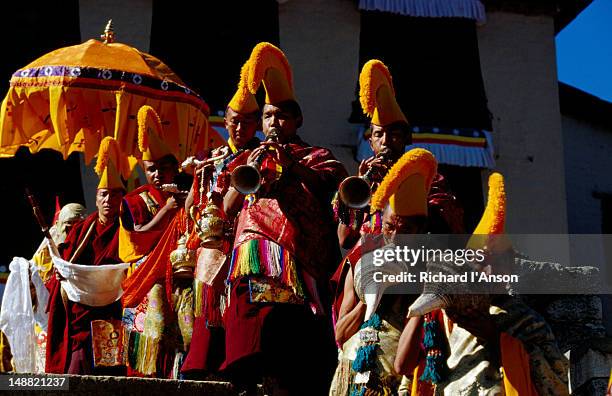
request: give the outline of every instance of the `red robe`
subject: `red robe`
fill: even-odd
[[[296,137],[287,147],[288,154],[301,164],[316,172],[320,180],[314,191],[293,175],[284,175],[272,185],[259,192],[254,203],[243,208],[239,215],[234,246],[238,246],[252,239],[265,239],[273,241],[291,253],[298,263],[298,271],[306,272],[322,286],[326,287],[330,276],[340,258],[336,228],[330,203],[332,196],[339,184],[347,175],[346,171],[327,149],[310,146]],[[310,371],[313,378],[320,378],[324,383],[329,363],[336,361],[330,322],[324,317],[315,317],[307,306],[292,304],[250,304],[248,279],[243,277],[232,282],[230,304],[224,315],[224,325],[226,332],[226,359],[222,367],[230,371],[237,370],[241,376],[253,370],[274,370],[290,375]],[[249,359],[261,354],[266,363],[249,365]],[[293,362],[286,364],[287,357]],[[313,367],[313,361],[319,362]]]
[[[126,210],[134,225],[141,225],[146,224],[151,221],[159,209],[165,204],[166,200],[161,192],[152,185],[150,184],[146,184],[129,193],[124,196],[124,213]],[[151,205],[147,205],[147,203],[143,197],[143,195],[148,195],[152,200]]]
[[[66,307],[62,299],[60,282],[53,275],[46,285],[50,292],[48,308],[49,315],[48,330],[48,339],[46,353],[46,373],[67,373],[70,366],[72,352],[91,349],[90,325],[92,320],[103,319],[121,319],[121,305],[119,301],[104,307],[92,307],[67,300]],[[118,255],[118,220],[111,224],[103,225],[98,222],[98,213],[95,212],[73,227],[63,244],[59,246],[60,252],[63,259],[80,264],[89,265],[115,264],[120,262]],[[73,254],[84,238],[92,223],[94,228],[93,232],[86,243],[86,247],[79,256],[72,259]]]
[[[138,246],[139,257],[146,254],[146,258],[138,267],[122,284],[124,291],[122,302],[124,307],[135,307],[141,303],[154,284],[159,281],[165,285],[166,301],[165,307],[169,310],[172,306],[172,267],[169,260],[169,255],[177,246],[178,239],[185,230],[184,224],[185,214],[183,209],[173,213],[166,215],[161,223],[153,230],[142,232],[132,232],[130,237],[131,243]],[[134,225],[144,225],[151,221],[166,202],[167,196],[150,184],[146,184],[127,194],[124,198],[122,213],[123,226],[127,229],[132,229]],[[128,376],[140,376],[142,375],[128,366]],[[170,358],[171,354],[163,353],[164,361]],[[164,373],[169,372],[164,362],[162,369]],[[168,311],[164,316],[171,319]]]
[[[310,146],[296,137],[293,142],[287,145],[288,154],[301,164],[316,172],[319,177],[318,191],[312,191],[294,175],[281,178],[267,194],[259,194],[255,202],[241,211],[238,222],[234,248],[252,239],[266,239],[276,242],[293,255],[305,271],[318,280],[327,281],[340,257],[337,236],[337,226],[334,221],[330,201],[339,184],[348,174],[341,163],[335,159],[329,150]]]
[[[123,228],[120,237],[120,248],[119,252],[124,261],[129,262],[133,262],[142,257],[149,254],[159,240],[170,221],[170,216],[165,216],[162,223],[155,229],[144,232],[133,231],[135,225],[145,225],[151,221],[166,201],[166,197],[151,184],[146,184],[129,193],[124,197],[121,211],[121,215]]]
[[[194,317],[193,333],[189,351],[181,368],[181,373],[190,373],[201,374],[205,372],[213,372],[217,370],[225,358],[225,334],[222,327],[207,326],[208,316],[214,316],[209,312],[204,312],[202,316]],[[231,185],[231,173],[237,166],[245,164],[249,155],[249,151],[238,151],[227,163],[224,169],[219,172],[214,190],[221,198],[226,195]],[[207,288],[207,292],[202,294],[204,299],[208,298],[209,301],[203,301],[203,306],[213,310],[220,311],[219,307],[213,303],[219,300],[218,291]],[[194,185],[196,193],[194,200],[194,206],[207,198],[198,196],[200,179],[201,175],[197,174],[194,178]],[[253,149],[259,144],[259,139],[255,138],[248,144],[248,148]],[[221,151],[217,150],[212,153],[211,158],[219,155]],[[235,219],[233,218],[227,220],[232,225]],[[233,241],[233,236],[229,242],[230,248]]]

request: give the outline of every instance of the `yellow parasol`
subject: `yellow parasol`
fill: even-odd
[[[106,136],[114,137],[126,155],[139,158],[137,140],[137,113],[141,106],[148,105],[154,108],[162,120],[165,141],[179,161],[208,147],[209,137],[208,106],[198,94],[188,88],[172,70],[157,58],[127,45],[115,42],[110,20],[101,41],[92,39],[78,45],[57,49],[41,57],[14,73],[10,81],[10,88],[1,105],[0,122],[0,157],[12,157],[20,146],[27,146],[33,154],[44,148],[60,151],[65,158],[73,152],[84,152],[86,164],[96,155],[101,141]]]

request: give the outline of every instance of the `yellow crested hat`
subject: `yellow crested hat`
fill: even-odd
[[[279,48],[268,42],[261,42],[254,47],[248,62],[250,65],[248,75],[247,85],[250,92],[255,95],[262,82],[266,93],[265,104],[276,104],[288,100],[295,100],[293,89],[292,72],[288,61],[284,54]]]
[[[360,102],[364,113],[371,118],[371,122],[376,125],[383,126],[389,125],[396,122],[403,122],[408,123],[407,119],[401,110],[396,100],[391,75],[387,67],[380,60],[372,59],[365,63],[360,74],[359,80],[360,86]]]
[[[233,110],[238,113],[245,114],[256,113],[259,109],[259,107],[255,97],[249,90],[247,87],[247,82],[250,66],[249,60],[247,60],[241,69],[239,82],[237,90],[228,105]]]
[[[437,171],[437,161],[431,152],[420,148],[416,148],[407,152],[394,164],[385,177],[372,197],[371,202],[371,213],[384,209],[388,203],[398,216],[409,216],[422,215],[427,216],[428,195],[434,177]]]
[[[99,148],[96,165],[94,169],[100,179],[97,189],[104,189],[126,188],[123,180],[127,180],[130,174],[129,164],[127,158],[120,148],[118,143],[114,138],[106,136],[102,141]]]
[[[138,145],[139,149],[142,154],[142,160],[149,161],[155,161],[173,153],[164,141],[163,131],[160,117],[154,109],[151,106],[145,105],[139,109],[137,116],[138,126]]]
[[[468,247],[473,248],[480,248],[486,245],[494,245],[488,247],[498,251],[503,251],[511,246],[510,241],[505,237],[491,238],[491,235],[501,235],[505,233],[506,203],[506,197],[504,179],[500,173],[494,172],[489,176],[488,185],[489,189],[488,194],[487,204],[480,221],[468,243]]]

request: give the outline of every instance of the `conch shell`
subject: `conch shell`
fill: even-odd
[[[398,275],[409,270],[408,265],[404,262],[392,261],[386,262],[381,266],[374,265],[374,260],[366,254],[356,263],[355,267],[354,280],[355,290],[359,299],[366,304],[365,321],[369,320],[372,315],[376,310],[384,293],[388,288],[398,284],[393,282],[374,282],[374,274],[379,272],[379,276],[382,280],[384,275]]]
[[[447,283],[437,282],[435,283],[425,283],[422,294],[410,305],[408,312],[408,317],[422,316],[437,309],[442,309],[452,307],[458,310],[467,307],[476,308],[480,306],[484,306],[489,299],[489,295],[486,289],[488,286],[484,283],[478,291],[473,284],[469,286],[461,283]],[[427,264],[427,271],[436,274],[451,275],[459,275],[475,270],[468,264],[460,267],[451,262],[431,262]]]
[[[467,245],[470,249],[486,248],[491,254],[500,254],[508,252],[511,248],[511,244],[504,234],[506,207],[506,199],[504,179],[500,173],[492,173],[489,178],[489,188],[487,204],[482,217]],[[408,317],[421,316],[434,310],[451,307],[458,309],[468,306],[484,305],[488,299],[487,293],[475,294],[470,294],[470,290],[461,290],[462,284],[443,284],[438,282],[433,284],[425,283],[423,292],[413,303],[409,308]],[[428,271],[436,273],[451,274],[459,273],[458,269],[461,268],[464,273],[467,267],[458,267],[452,263],[434,263],[427,263]]]

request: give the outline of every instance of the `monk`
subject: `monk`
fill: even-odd
[[[96,193],[96,204],[97,210],[81,222],[73,226],[64,243],[59,245],[59,253],[64,260],[75,263],[95,266],[120,263],[118,247],[119,212],[125,189],[121,174],[121,162],[126,160],[118,157],[120,153],[116,141],[108,136],[108,141],[101,144],[96,171],[101,176]],[[91,307],[68,300],[61,287],[59,272],[55,276],[51,276],[46,285],[50,292],[47,348],[46,353],[46,372],[53,373],[84,374],[121,374],[121,370],[93,369],[91,322],[98,319],[121,319],[121,305],[119,301],[103,307]]]
[[[372,210],[382,211],[381,235],[368,235],[352,250],[341,264],[334,278],[336,285],[336,298],[334,307],[337,313],[337,320],[335,326],[336,341],[341,350],[337,370],[329,394],[335,396],[346,395],[363,392],[367,394],[407,394],[407,380],[394,369],[393,363],[404,321],[405,312],[414,296],[398,294],[382,295],[377,306],[370,307],[371,316],[366,318],[368,308],[357,286],[356,267],[372,264],[363,256],[394,241],[396,235],[425,233],[428,214],[428,193],[437,168],[437,162],[431,153],[422,149],[413,149],[402,156],[385,176],[372,199]],[[361,349],[376,348],[375,363],[360,358]],[[364,334],[377,334],[374,338],[364,341]],[[360,376],[368,379],[363,381]]]
[[[523,395],[569,395],[567,383],[568,362],[559,349],[550,327],[538,313],[523,302],[520,296],[508,294],[504,284],[496,284],[485,294],[478,294],[465,298],[459,295],[454,295],[454,303],[431,304],[432,294],[422,294],[409,309],[406,325],[401,336],[394,364],[396,371],[413,377],[412,395],[451,394],[480,395],[514,394]],[[490,176],[487,207],[478,226],[468,244],[471,249],[484,248],[486,252],[485,261],[480,264],[474,264],[477,270],[489,270],[493,273],[509,273],[515,254],[511,245],[504,234],[506,196],[502,175],[495,173]],[[424,338],[421,323],[430,319],[433,315],[439,316],[438,335],[428,338],[439,344],[438,353],[432,354],[432,350],[423,350]],[[429,306],[445,308],[420,316],[428,310],[427,304],[420,301],[430,301]],[[431,382],[435,388],[425,382]]]
[[[220,211],[219,215],[225,222],[227,231],[218,249],[223,255],[219,262],[213,262],[204,256],[207,248],[201,246],[198,257],[207,261],[197,268],[194,283],[195,296],[201,300],[195,302],[194,314],[195,318],[191,346],[181,370],[188,378],[201,378],[207,373],[217,371],[225,356],[224,330],[222,326],[220,300],[224,290],[224,283],[227,273],[228,256],[234,241],[234,225],[239,208],[229,208],[222,204],[231,187],[231,173],[237,166],[245,164],[252,150],[261,142],[254,136],[260,123],[260,110],[254,95],[249,92],[246,86],[246,80],[249,69],[248,60],[242,68],[238,89],[226,108],[224,119],[224,123],[229,135],[228,144],[215,149],[211,154],[212,158],[222,158],[216,162],[216,166],[210,165],[202,169],[196,169],[193,187],[185,205],[189,208],[194,204],[198,209],[199,218],[212,204]],[[201,273],[205,271],[219,274],[215,279],[207,280]],[[206,245],[205,241],[198,240],[197,246]],[[200,191],[203,176],[204,189]]]
[[[125,227],[140,232],[163,230],[182,203],[175,196],[163,191],[161,185],[173,183],[175,177],[178,173],[178,162],[171,153],[155,159],[151,156],[143,156],[142,165],[147,182],[148,183],[127,194],[124,198],[124,210],[123,218]]]
[[[250,153],[247,163],[258,163],[263,180],[260,187],[255,193],[244,195],[235,189],[230,189],[225,200],[228,208],[241,207],[228,278],[231,290],[224,320],[226,335],[226,358],[222,367],[236,385],[253,392],[263,376],[265,386],[272,392],[287,392],[291,394],[322,394],[331,376],[335,354],[329,320],[325,308],[325,290],[334,262],[339,257],[338,244],[330,206],[326,204],[347,172],[328,150],[311,146],[299,138],[297,131],[303,120],[301,110],[294,97],[290,65],[281,50],[269,43],[259,43],[250,56],[249,90],[254,94],[262,82],[266,91],[262,120],[263,131],[268,140]]]
[[[124,292],[122,299],[124,308],[123,321],[128,341],[128,376],[156,376],[166,378],[178,378],[180,366],[190,342],[193,322],[191,279],[173,279],[170,254],[179,247],[179,236],[185,233],[187,219],[184,209],[185,193],[164,191],[163,186],[174,183],[178,174],[178,161],[163,139],[163,127],[159,116],[152,107],[145,105],[138,112],[138,137],[142,158],[140,164],[145,173],[148,183],[126,195],[123,201],[121,220],[122,224],[120,235],[120,253],[122,260],[131,262],[127,278],[122,285]],[[179,321],[173,311],[180,308]]]
[[[360,100],[364,113],[371,117],[368,140],[375,155],[362,161],[359,166],[358,176],[365,177],[373,194],[392,165],[396,163],[405,152],[407,146],[412,144],[412,136],[407,119],[396,100],[390,72],[380,60],[370,60],[363,66],[360,76]],[[447,185],[442,175],[437,173],[430,190],[428,227],[427,231],[437,233],[463,233],[463,211],[456,198]],[[339,221],[337,234],[342,248],[349,249],[355,246],[361,235],[374,232],[379,233],[380,221],[379,217],[372,225],[368,211],[369,205],[361,209],[349,208],[337,195],[334,199],[334,209]]]

